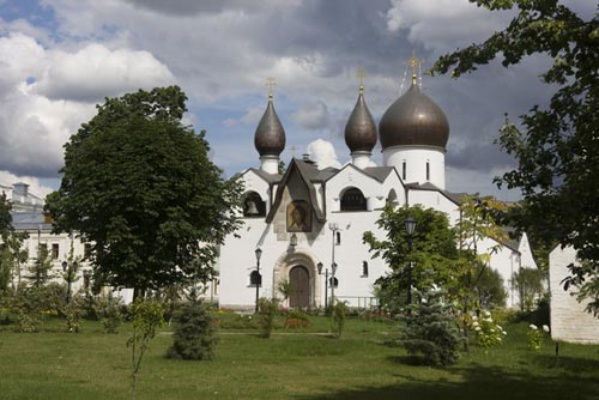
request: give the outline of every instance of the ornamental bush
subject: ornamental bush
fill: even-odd
[[[167,351],[167,357],[188,360],[211,360],[214,356],[214,348],[217,342],[215,334],[216,330],[213,316],[210,309],[210,304],[204,303],[198,296],[196,291],[193,289],[187,297],[187,302],[182,305],[179,309],[175,311],[173,318],[174,323],[173,344]]]
[[[118,329],[123,319],[123,315],[121,311],[122,307],[122,300],[111,296],[106,299],[98,299],[93,307],[97,317],[101,320],[105,333],[112,334],[118,333]]]
[[[265,298],[260,298],[259,303],[260,325],[262,329],[263,337],[270,338],[271,335],[274,328],[275,317],[278,313],[279,309],[279,300],[276,298],[269,299]]]
[[[458,348],[462,340],[451,305],[441,304],[441,292],[424,292],[420,303],[411,305],[412,316],[404,317],[406,324],[400,336],[399,344],[403,346],[411,356],[422,355],[424,362],[429,365],[440,365],[444,366],[456,363],[459,357]]]
[[[503,338],[507,333],[501,326],[493,321],[490,311],[483,311],[483,318],[472,317],[472,328],[475,332],[478,344],[483,347],[487,348],[497,346],[502,344]]]
[[[543,339],[544,333],[549,334],[550,330],[547,325],[543,325],[541,330],[535,324],[530,324],[527,332],[528,340],[528,345],[529,349],[535,351],[540,352],[542,348],[543,343]]]
[[[337,338],[341,338],[344,328],[345,324],[345,320],[348,308],[345,302],[337,302],[333,308],[333,318],[334,332]]]

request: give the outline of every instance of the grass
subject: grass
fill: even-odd
[[[599,346],[560,345],[561,355],[556,366],[552,343],[547,341],[540,354],[527,350],[526,324],[510,325],[504,345],[488,350],[475,346],[453,367],[441,369],[415,365],[402,349],[381,344],[396,330],[393,325],[348,319],[343,339],[337,340],[326,334],[330,329],[330,320],[323,317],[312,317],[313,325],[302,330],[278,329],[270,340],[261,338],[258,331],[249,328],[221,332],[215,360],[210,362],[189,362],[166,359],[164,353],[172,341],[167,328],[154,340],[140,372],[137,399],[295,399],[299,400],[368,399],[382,400],[391,399],[477,399],[599,399]],[[86,321],[80,334],[59,333],[59,321],[52,320],[45,324],[45,332],[33,334],[17,334],[8,329],[0,330],[0,398],[4,400],[29,399],[129,399],[130,356],[125,344],[130,328],[126,323],[117,335],[102,334],[99,323]]]

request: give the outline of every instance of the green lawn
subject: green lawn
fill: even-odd
[[[315,332],[326,333],[331,323],[323,317],[313,317],[314,325],[305,332],[290,330],[277,330],[271,339],[263,339],[253,330],[220,331],[215,361],[197,362],[170,360],[163,356],[171,340],[167,328],[154,340],[140,372],[137,399],[300,399],[305,400],[360,399],[379,400],[458,399],[465,400],[502,399],[599,399],[599,346],[562,345],[560,358],[556,367],[553,344],[547,341],[541,353],[533,353],[526,348],[526,324],[510,325],[504,345],[487,351],[474,345],[453,368],[438,369],[414,365],[402,349],[381,345],[395,330],[393,325],[348,319],[345,337],[339,340]],[[17,334],[6,328],[0,331],[0,400],[27,399],[129,399],[129,354],[125,344],[130,327],[125,325],[117,336],[102,334],[100,324],[86,321],[80,334],[59,333],[57,321],[51,321],[40,334]]]

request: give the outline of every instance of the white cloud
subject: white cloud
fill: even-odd
[[[6,170],[17,175],[36,175],[42,177],[56,176],[63,162],[63,145],[82,123],[90,119],[95,113],[94,101],[101,102],[104,97],[111,97],[142,87],[148,89],[156,85],[173,83],[174,79],[168,68],[159,62],[148,52],[120,49],[112,50],[100,44],[87,45],[76,51],[42,47],[35,39],[24,34],[14,33],[0,39],[0,138],[0,170]]]
[[[483,7],[479,7],[468,0],[391,0],[392,6],[387,13],[387,27],[392,33],[401,30],[407,30],[410,41],[421,44],[426,48],[438,53],[454,50],[456,46],[468,45],[490,35],[495,31],[500,30],[504,27],[513,13],[508,11],[501,11],[491,12]]]
[[[246,114],[240,120],[243,124],[257,126],[260,120],[260,119],[264,113],[265,109],[257,108],[259,107],[255,107],[247,110]]]
[[[324,169],[329,167],[340,168],[342,166],[338,159],[336,152],[332,143],[328,141],[322,139],[318,139],[308,144],[307,149],[307,153],[312,161],[314,161],[319,169]]]
[[[321,101],[315,102],[317,103],[308,104],[301,108],[290,116],[291,120],[303,128],[310,130],[323,130],[329,127],[330,120],[330,116],[327,105]]]
[[[38,93],[53,99],[66,99],[80,101],[97,101],[107,97],[113,97],[127,92],[167,85],[174,83],[175,79],[167,67],[155,59],[153,55],[146,51],[133,51],[126,49],[110,50],[101,44],[90,44],[75,53],[56,51],[50,52],[48,65],[36,86]]]

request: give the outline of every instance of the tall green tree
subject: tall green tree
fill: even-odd
[[[519,222],[524,226],[536,225],[538,231],[555,238],[563,246],[573,245],[583,263],[570,265],[571,276],[565,282],[566,289],[570,284],[580,285],[582,293],[590,300],[588,310],[599,314],[599,231],[595,228],[599,217],[599,139],[599,57],[599,13],[583,17],[558,0],[469,0],[492,11],[513,9],[517,13],[505,29],[497,32],[481,44],[474,44],[440,58],[432,68],[433,72],[445,73],[450,71],[455,78],[499,57],[505,68],[517,64],[525,57],[536,54],[548,56],[554,61],[541,76],[541,80],[555,89],[546,105],[534,105],[526,115],[521,115],[518,125],[506,120],[498,140],[503,149],[517,160],[518,167],[499,178],[498,184],[521,189],[527,205],[527,212]]]
[[[51,270],[53,266],[53,263],[51,255],[46,244],[38,244],[37,256],[32,265],[28,269],[29,274],[24,277],[31,283],[34,288],[39,289],[46,285],[53,276],[51,274]]]
[[[7,279],[5,283],[0,282],[0,291],[6,288],[7,285],[11,284],[13,293],[17,293],[21,284],[22,271],[22,267],[26,264],[29,257],[29,253],[27,249],[23,247],[24,242],[30,235],[26,232],[20,232],[10,231],[3,238],[4,244],[3,242],[1,261],[1,267],[2,273]]]
[[[448,287],[450,296],[457,304],[459,310],[464,317],[462,326],[465,350],[468,351],[468,321],[466,317],[469,313],[481,307],[481,299],[489,293],[482,279],[486,277],[492,255],[502,249],[503,245],[508,238],[506,231],[496,223],[496,216],[505,211],[505,205],[491,197],[464,196],[459,207],[460,217],[455,227],[455,239],[458,244],[458,256],[454,268],[454,279]],[[485,245],[483,252],[482,242],[491,239],[491,245]]]
[[[396,311],[405,305],[404,300],[407,294],[408,282],[408,274],[411,274],[413,287],[420,289],[433,285],[444,286],[453,279],[453,267],[457,254],[453,231],[449,227],[449,222],[446,214],[432,209],[424,209],[420,207],[404,207],[395,209],[387,205],[376,224],[385,234],[385,238],[378,238],[370,231],[364,232],[363,241],[368,244],[373,258],[381,257],[390,268],[390,272],[377,280],[381,300]],[[412,248],[410,252],[405,224],[407,217],[411,217],[418,223],[412,239]]]
[[[93,243],[95,281],[134,288],[136,297],[149,289],[159,289],[175,283],[192,283],[211,270],[225,236],[237,228],[238,222],[231,210],[239,203],[240,189],[237,183],[223,180],[220,169],[208,159],[209,145],[203,132],[197,133],[190,127],[183,124],[186,96],[177,86],[127,94],[119,98],[109,99],[98,107],[98,114],[78,130],[65,145],[65,162],[61,187],[47,199],[47,209],[54,217],[56,231],[75,231],[84,241]]]

